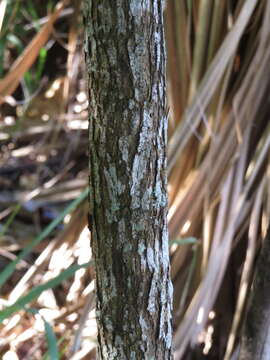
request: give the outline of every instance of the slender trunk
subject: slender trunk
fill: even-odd
[[[164,51],[162,20],[162,0],[84,0],[85,39],[86,66],[89,82],[90,116],[89,130],[90,158],[90,226],[92,233],[92,245],[96,268],[97,319],[98,327],[99,357],[103,359],[170,359],[172,338],[171,319],[172,287],[169,276],[168,234],[167,227],[166,162],[165,152],[167,127],[165,109]]]
[[[243,334],[239,360],[270,360],[270,225],[258,259],[256,272],[248,311]]]

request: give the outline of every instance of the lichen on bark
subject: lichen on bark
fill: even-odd
[[[162,11],[163,13],[163,0],[84,0],[85,40],[86,68],[88,77],[89,99],[90,210],[92,221],[92,245],[96,267],[96,282],[99,355],[100,359],[170,359],[172,339],[171,317],[172,303],[172,286],[169,274],[169,264],[167,218],[166,171],[166,144],[167,122],[165,110],[165,69]]]

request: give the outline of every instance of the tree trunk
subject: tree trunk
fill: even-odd
[[[100,359],[171,359],[172,328],[171,321],[172,286],[169,275],[168,235],[167,226],[166,161],[165,153],[167,125],[165,109],[164,48],[162,10],[162,0],[84,0],[86,70],[88,74],[90,107],[89,139],[90,149],[90,225],[92,232],[92,245],[96,268],[96,279],[98,338]]]
[[[242,340],[240,355],[239,360],[270,360],[270,225],[267,234],[263,244],[257,264],[257,268],[255,276],[254,283],[251,295],[250,304],[245,324],[244,332]]]

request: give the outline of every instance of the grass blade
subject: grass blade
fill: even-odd
[[[21,260],[31,252],[33,248],[49,235],[56,226],[63,221],[64,217],[76,208],[88,195],[89,190],[86,188],[77,199],[73,200],[71,204],[67,206],[65,210],[44,229],[30,244],[22,250],[15,260],[12,261],[0,274],[0,288],[6,282],[16,269],[16,266],[19,262]]]
[[[2,323],[5,319],[9,317],[16,312],[22,309],[31,302],[39,297],[41,293],[58,285],[62,282],[70,277],[78,270],[82,268],[87,268],[94,262],[90,261],[90,262],[79,265],[78,264],[72,265],[65,270],[54,278],[45,283],[35,287],[31,290],[24,296],[20,298],[13,304],[5,308],[4,310],[0,311],[0,323]]]
[[[0,232],[0,237],[2,237],[7,231],[15,218],[17,214],[20,210],[21,208],[21,204],[16,204],[13,210],[8,218],[1,231]]]
[[[48,353],[50,360],[59,360],[59,356],[57,344],[57,339],[51,326],[45,319],[43,319],[44,323],[45,330],[47,342],[48,344]]]

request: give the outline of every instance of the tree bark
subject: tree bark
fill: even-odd
[[[99,359],[171,359],[172,330],[171,326],[172,288],[169,273],[166,178],[166,157],[165,153],[167,126],[165,110],[164,48],[162,15],[163,9],[163,0],[84,0],[86,70],[88,74],[90,109],[89,131],[90,167],[90,227],[92,231],[92,245],[96,269],[96,290],[97,300],[96,311],[98,327]]]
[[[239,360],[270,360],[270,225],[265,239],[257,262],[257,266],[249,307],[247,314],[242,340]]]

